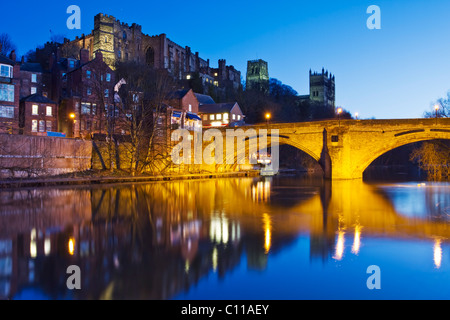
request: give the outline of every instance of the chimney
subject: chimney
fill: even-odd
[[[89,50],[82,48],[80,51],[80,64],[84,64],[88,62],[89,60]]]
[[[12,50],[10,54],[9,58],[15,62],[16,60],[16,55],[15,50]]]

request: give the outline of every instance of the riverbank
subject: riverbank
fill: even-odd
[[[93,185],[106,184],[129,183],[152,182],[182,180],[205,179],[225,178],[232,177],[255,177],[260,175],[260,170],[252,170],[250,171],[229,172],[221,173],[208,173],[186,174],[163,175],[153,176],[119,176],[97,175],[88,174],[81,176],[72,175],[70,176],[58,176],[39,178],[6,179],[0,181],[0,189],[11,188],[33,187],[52,186],[77,185]]]

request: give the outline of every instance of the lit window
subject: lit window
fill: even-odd
[[[111,81],[111,74],[107,73],[106,76],[106,81],[109,82]]]
[[[235,120],[236,119],[236,115],[234,114],[232,114],[232,119]]]
[[[188,74],[186,77],[187,80],[190,80],[191,79],[191,75]]]
[[[37,90],[37,88],[35,87],[31,87],[31,94],[36,94]]]
[[[229,118],[229,117],[228,113],[224,113],[223,115],[223,119],[226,120],[230,119]]]
[[[109,97],[109,90],[107,89],[105,89],[104,93],[105,97]]]
[[[70,68],[74,68],[75,64],[74,60],[69,60],[69,66]]]
[[[91,72],[92,71],[88,70],[86,72],[86,78],[89,79],[91,78]]]
[[[46,131],[52,131],[52,121],[46,121]]]
[[[48,116],[52,116],[52,107],[51,106],[47,106],[46,109],[46,115]]]
[[[218,81],[214,81],[214,85],[216,86],[220,85],[218,83]]]
[[[32,115],[38,115],[38,105],[32,105]]]
[[[88,87],[87,90],[87,95],[91,95],[92,93],[91,88]]]
[[[237,115],[237,119],[238,121],[242,118],[241,117],[240,115]]]
[[[32,132],[37,132],[37,124],[38,126],[37,120],[32,120],[31,129]]]
[[[31,77],[31,81],[32,83],[36,83],[37,81],[37,75],[36,74],[32,74]]]
[[[39,123],[39,132],[45,132],[45,122],[44,120],[40,120]]]
[[[206,121],[208,120],[208,116],[206,115],[207,114],[203,115],[203,120]]]
[[[213,73],[215,74],[213,75],[217,77],[218,75],[218,73]]]
[[[214,114],[211,114],[210,116],[210,120],[215,120]]]
[[[192,106],[190,103],[188,108],[189,112],[193,111],[192,110]]]
[[[216,114],[216,118],[217,120],[221,120],[222,118],[222,114]]]
[[[5,65],[1,64],[0,67],[0,77],[4,77],[11,78],[13,77],[13,67],[8,65]]]

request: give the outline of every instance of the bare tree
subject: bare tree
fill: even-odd
[[[427,111],[424,113],[424,117],[427,118],[432,118],[437,117],[442,118],[446,118],[450,117],[450,90],[447,94],[447,98],[441,98],[436,101],[431,107],[432,111]],[[437,109],[434,108],[437,107]]]
[[[170,111],[165,103],[169,92],[175,88],[175,82],[172,76],[165,70],[156,70],[149,66],[133,62],[119,62],[116,66],[116,79],[123,79],[126,83],[118,93],[121,102],[115,104],[121,109],[117,124],[119,130],[125,131],[130,140],[124,145],[130,166],[130,173],[134,175],[146,172],[154,174],[162,173],[169,167],[170,161]]]
[[[16,46],[12,41],[11,37],[7,33],[4,33],[0,34],[0,54],[6,56],[7,56],[12,52],[10,51],[16,50]]]
[[[427,179],[436,181],[443,180],[448,180],[450,176],[450,149],[449,144],[439,140],[431,142],[425,142],[418,148],[414,149],[410,156],[410,160],[416,162],[422,170],[424,170],[427,174]]]

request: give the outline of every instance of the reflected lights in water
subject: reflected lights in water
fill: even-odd
[[[338,233],[338,237],[336,245],[335,254],[332,259],[341,260],[344,252],[345,234],[344,230],[339,230]]]
[[[255,186],[254,184],[252,187],[252,198],[254,202],[266,202],[269,200],[270,196],[270,189],[271,185],[270,180],[266,180],[264,181],[258,181]]]
[[[355,226],[355,229],[354,240],[351,252],[356,255],[359,253],[360,248],[361,244],[360,240],[361,234],[361,228],[362,228],[359,224]]]
[[[30,254],[31,258],[36,258],[37,254],[36,234],[36,230],[34,227],[31,231],[30,238]]]
[[[272,224],[271,217],[266,213],[264,213],[262,219],[263,219],[264,239],[264,247],[266,255],[269,251],[271,246]]]
[[[68,252],[70,255],[74,255],[75,247],[75,239],[72,237],[71,237],[68,242]]]
[[[434,261],[435,267],[439,269],[441,265],[442,256],[441,239],[435,239],[434,246]]]

